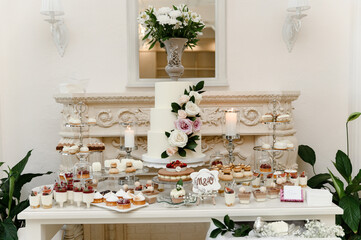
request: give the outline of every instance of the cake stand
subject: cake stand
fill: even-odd
[[[275,148],[275,144],[277,139],[276,130],[277,130],[277,126],[289,124],[290,122],[291,121],[277,122],[275,117],[274,116],[272,121],[268,122],[262,122],[263,124],[270,125],[272,128],[272,144],[270,149],[263,149],[262,146],[256,146],[254,147],[254,151],[261,152],[266,152],[269,157],[270,157],[272,165],[271,164],[272,171],[266,173],[270,174],[272,173],[276,170],[277,171],[283,171],[277,162],[276,157],[282,153],[283,152],[295,151],[294,147],[290,149],[277,149]],[[272,107],[272,112],[273,116],[277,115],[279,111],[280,102],[279,101],[274,99],[269,103]],[[260,169],[258,166],[258,173],[265,174],[265,172],[260,171]]]
[[[142,156],[143,164],[148,167],[157,168],[165,168],[167,164],[174,160],[179,160],[187,164],[189,168],[190,167],[199,167],[204,165],[205,163],[206,156],[205,154],[201,154],[197,157],[193,158],[183,158],[179,159],[175,158],[169,159],[171,158],[158,158],[152,157],[147,154],[143,154]]]

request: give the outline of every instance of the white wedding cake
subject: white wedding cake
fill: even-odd
[[[173,102],[178,103],[181,96],[183,96],[185,89],[189,91],[189,87],[193,85],[191,82],[174,82],[159,82],[155,84],[155,107],[150,109],[150,129],[147,134],[148,138],[148,152],[143,155],[144,165],[151,167],[156,167],[161,168],[171,161],[178,159],[193,167],[203,165],[205,157],[201,150],[201,136],[199,131],[195,134],[199,136],[199,139],[195,141],[197,144],[193,151],[186,149],[186,157],[181,157],[178,152],[173,155],[166,158],[162,157],[162,153],[172,147],[169,142],[169,140],[165,133],[168,132],[174,131],[175,127],[175,122],[177,119],[177,114],[173,112],[171,106]]]

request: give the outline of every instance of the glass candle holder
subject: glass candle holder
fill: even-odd
[[[131,153],[132,151],[137,149],[137,147],[135,143],[137,128],[137,123],[135,122],[120,122],[121,129],[120,144],[120,150],[125,151],[127,154],[126,158],[129,159],[131,159]]]
[[[228,164],[232,163],[233,164],[235,160],[235,156],[234,158],[233,153],[235,147],[233,141],[240,138],[239,131],[240,133],[240,111],[233,108],[228,110],[223,111],[222,124],[222,130],[223,136],[228,142],[226,148],[229,154],[228,155]]]

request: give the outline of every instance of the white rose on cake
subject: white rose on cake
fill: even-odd
[[[169,143],[171,147],[178,147],[182,148],[186,146],[188,141],[188,137],[187,134],[182,131],[178,130],[175,130],[171,132],[169,137],[168,140]]]
[[[185,109],[185,110],[188,116],[190,117],[194,117],[198,114],[200,113],[200,109],[197,105],[190,101],[186,104]]]
[[[194,96],[195,100],[195,104],[199,105],[202,99],[202,95],[197,92],[193,91],[192,90],[189,94],[189,98],[190,97]]]

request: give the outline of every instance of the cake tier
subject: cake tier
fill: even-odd
[[[190,174],[194,172],[194,169],[190,168],[188,168],[184,171],[178,172],[170,172],[165,169],[160,169],[158,172],[158,179],[162,181],[166,181],[175,182],[179,181],[181,179],[184,181],[191,181]]]
[[[175,113],[171,112],[171,108],[152,108],[150,111],[150,130],[155,131],[170,131],[175,128],[175,127],[174,123],[177,118]]]
[[[166,136],[164,131],[155,131],[151,130],[149,131],[148,132],[148,151],[147,155],[150,157],[155,158],[161,158],[161,155],[169,146],[168,140]],[[198,134],[196,134],[200,136],[200,140],[196,141],[198,145],[197,146],[195,150],[197,152],[189,151],[191,150],[186,150],[187,153],[186,158],[195,158],[198,156],[202,155],[201,146],[201,136]],[[169,158],[170,159],[179,159],[183,158],[177,154],[176,154]]]
[[[159,82],[155,83],[155,108],[166,108],[171,109],[171,103],[174,102],[178,102],[180,96],[184,94],[185,89],[189,90],[189,86],[193,85],[192,84],[191,82],[178,82],[172,81],[174,82]]]

